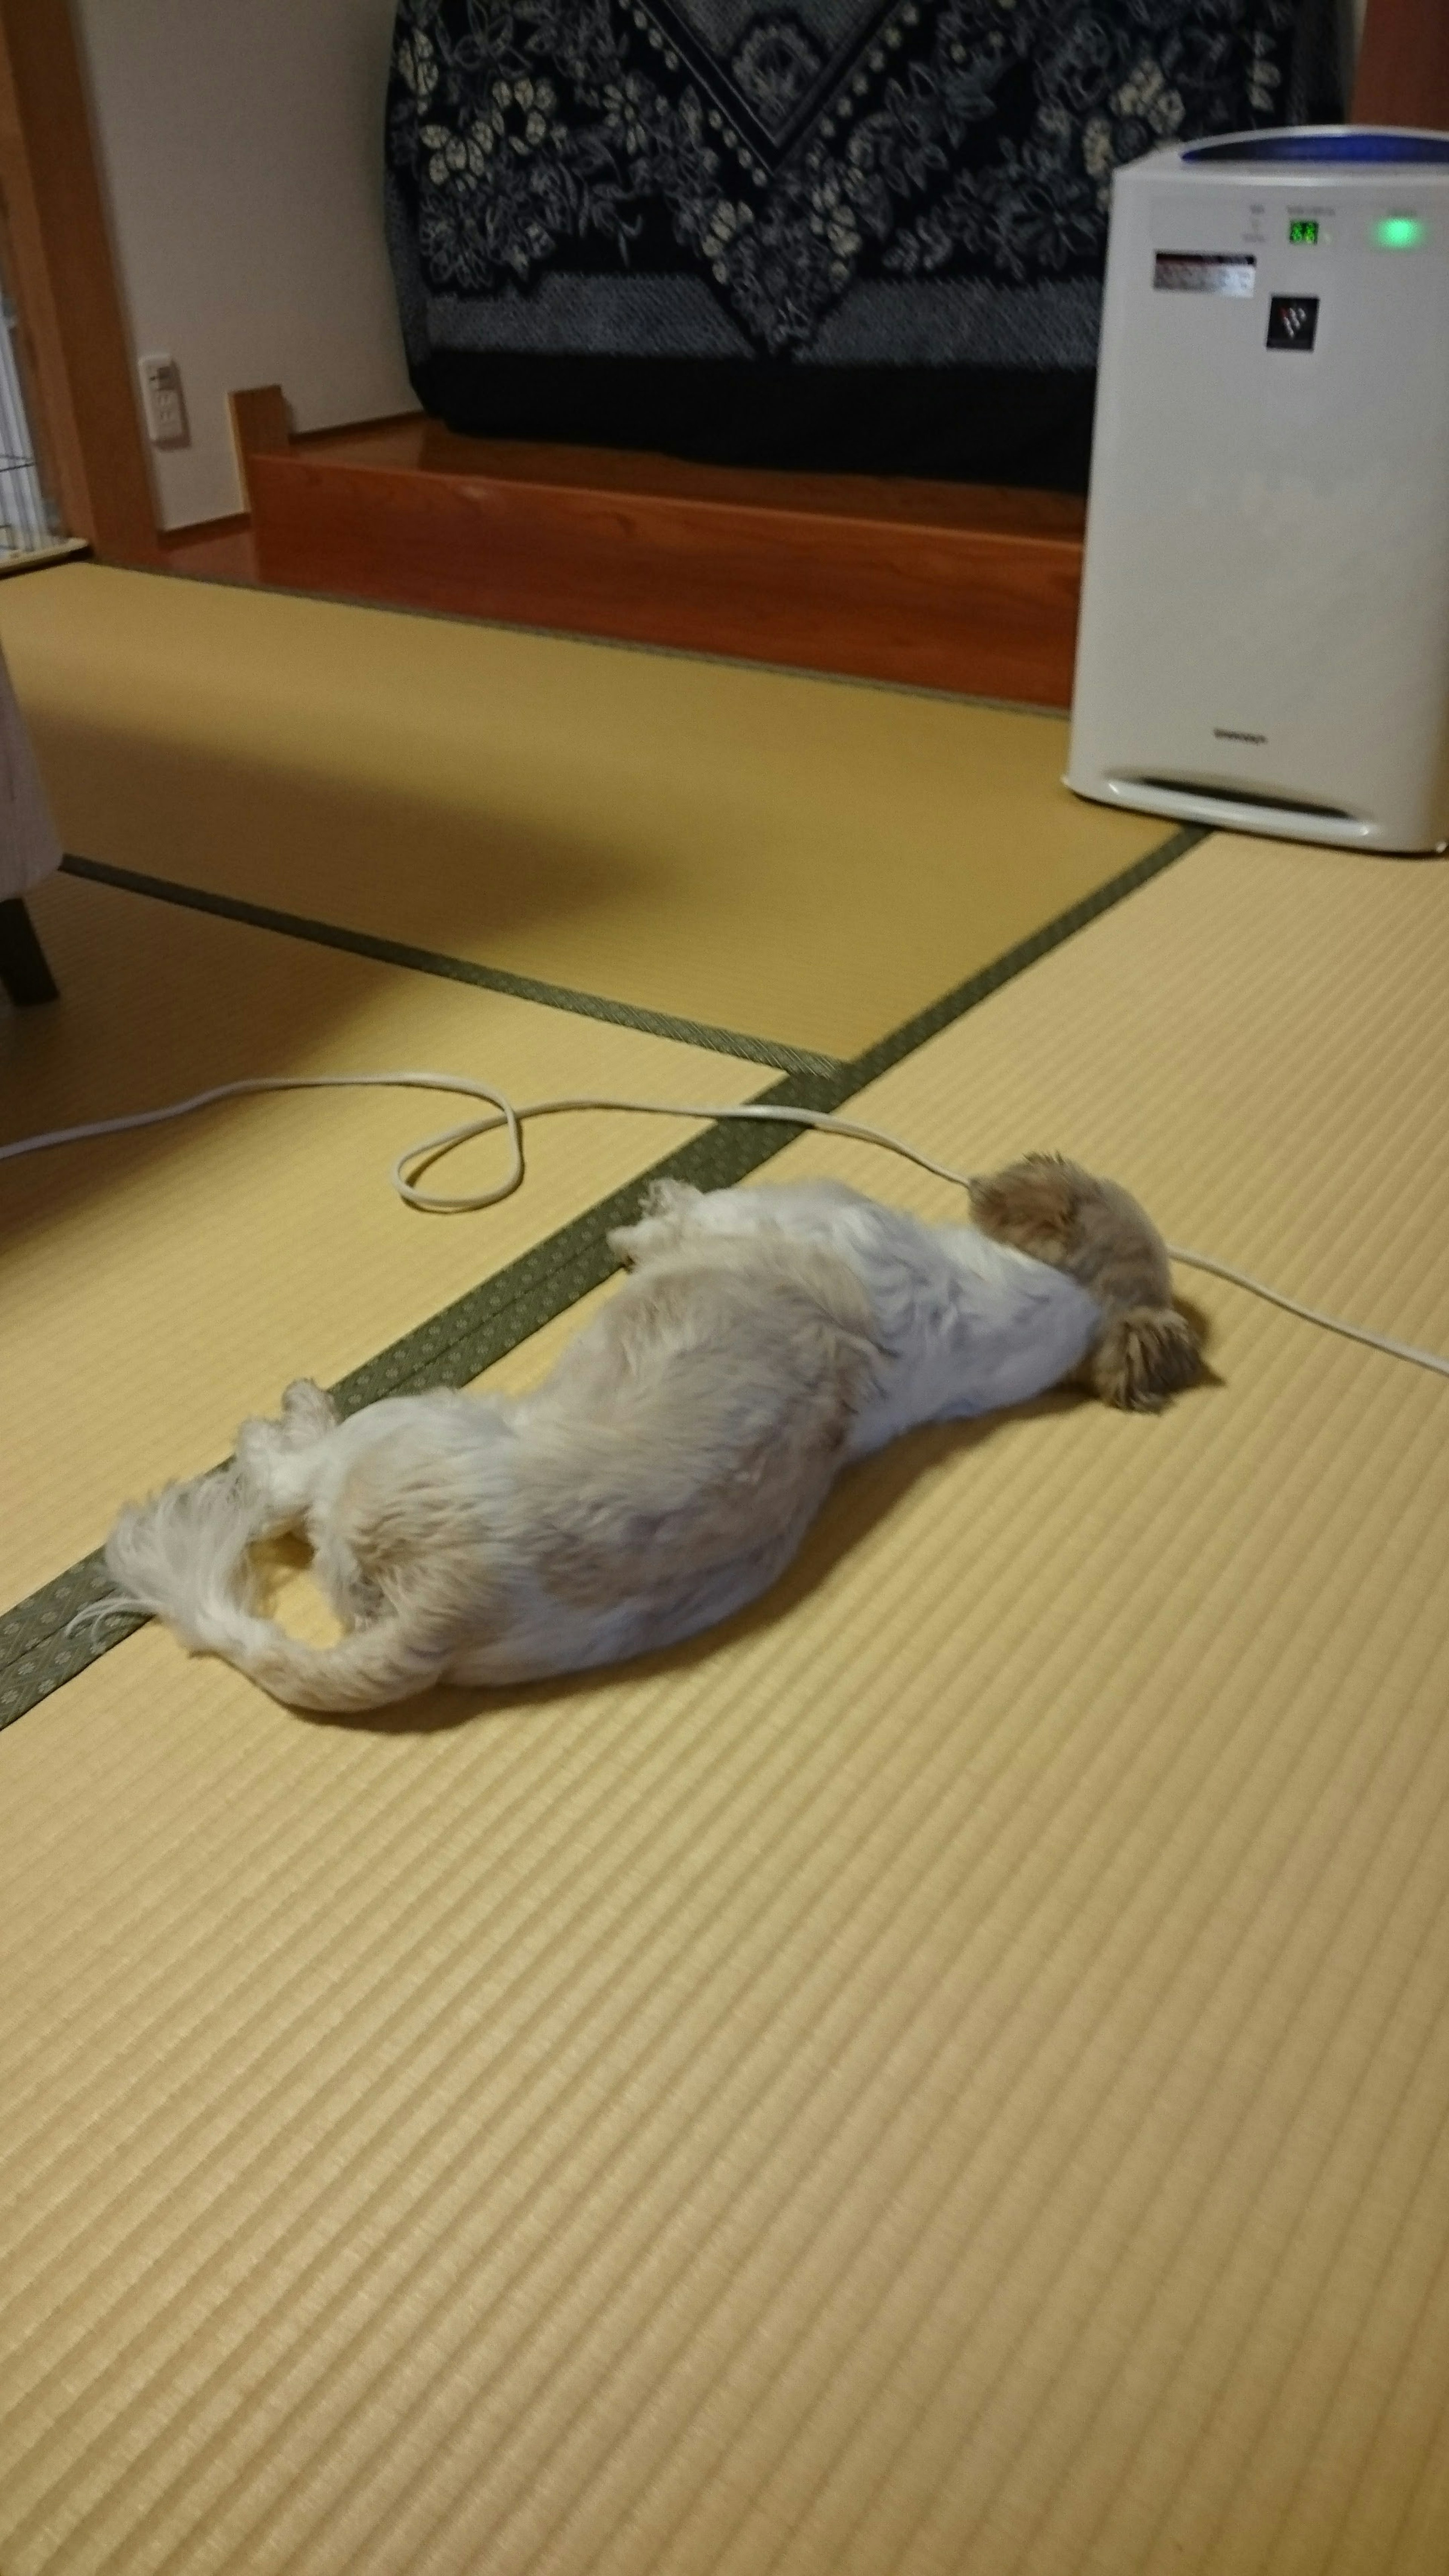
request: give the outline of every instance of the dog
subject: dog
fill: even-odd
[[[1172,1302],[1167,1251],[1147,1216],[1123,1189],[1058,1158],[1035,1156],[971,1184],[972,1224],[934,1227],[829,1180],[702,1193],[674,1181],[655,1185],[640,1221],[609,1238],[629,1276],[534,1393],[515,1398],[444,1391],[381,1401],[342,1421],[317,1385],[291,1386],[279,1420],[246,1422],[229,1465],[124,1510],[104,1553],[124,1606],[160,1615],[188,1649],[221,1655],[285,1704],[328,1713],[373,1709],[438,1684],[511,1685],[614,1662],[687,1639],[761,1595],[789,1564],[838,1471],[918,1423],[980,1415],[1076,1380],[1116,1407],[1153,1411],[1198,1375],[1198,1342]],[[344,1635],[327,1647],[299,1642],[262,1612],[250,1550],[256,1541],[300,1530]]]

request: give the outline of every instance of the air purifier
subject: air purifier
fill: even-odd
[[[1383,852],[1429,852],[1449,845],[1449,135],[1368,128],[1268,130],[1160,150],[1118,172],[1114,185],[1067,785],[1085,797],[1174,818]]]

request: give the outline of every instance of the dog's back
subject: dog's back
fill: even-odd
[[[831,1251],[779,1237],[685,1243],[639,1270],[564,1355],[545,1387],[518,1408],[509,1528],[499,1534],[512,1572],[509,1634],[452,1663],[457,1678],[493,1680],[601,1661],[663,1645],[710,1624],[758,1593],[790,1559],[840,1465],[855,1415],[878,1361],[869,1300],[854,1273]]]

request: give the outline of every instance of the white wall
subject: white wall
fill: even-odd
[[[398,331],[381,221],[382,119],[393,0],[72,0],[87,70],[123,296],[135,353],[170,353],[181,369],[191,443],[151,453],[162,525],[174,528],[243,507],[230,441],[225,399],[231,389],[279,381],[301,431],[413,408]]]

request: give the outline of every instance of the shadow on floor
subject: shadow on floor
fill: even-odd
[[[0,1000],[0,1143],[166,1105],[227,1083],[259,1076],[381,1066],[390,1061],[364,1027],[357,1051],[341,1056],[334,1041],[398,977],[424,1005],[456,1015],[463,994],[485,1028],[491,994],[138,895],[64,875],[32,890],[27,907],[59,988],[59,999],[21,1011]],[[98,1195],[123,1193],[150,1172],[195,1152],[203,1127],[210,1147],[248,1105],[222,1104],[187,1120],[18,1159],[0,1170],[0,1224],[8,1247]],[[603,874],[548,865],[535,854],[532,883],[540,904],[597,898]],[[438,1102],[413,1102],[402,1137],[445,1123]],[[476,1052],[464,1070],[485,1070]],[[364,1173],[361,1186],[386,1186]]]
[[[440,779],[436,792],[409,792],[381,777],[364,744],[346,746],[349,771],[304,755],[231,755],[221,743],[198,746],[164,731],[142,734],[45,712],[36,718],[35,733],[63,841],[84,857],[455,955],[488,960],[490,949],[526,925],[647,901],[658,880],[637,835],[611,828],[605,799],[588,833],[551,828],[517,811],[481,777],[462,800]]]

